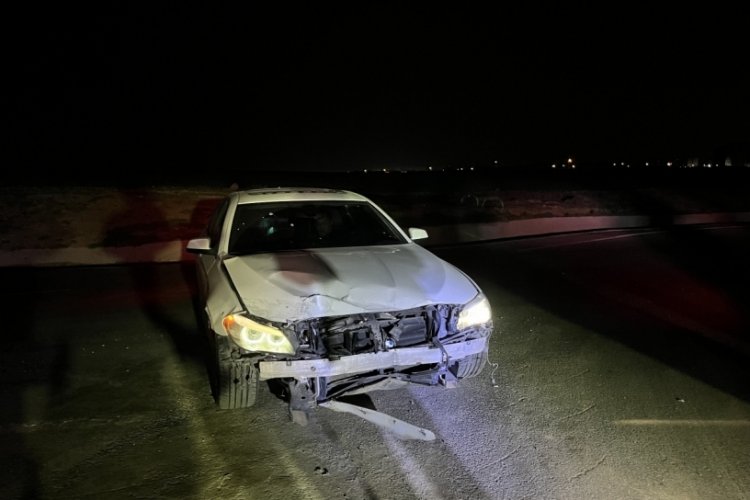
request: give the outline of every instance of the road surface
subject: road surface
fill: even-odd
[[[264,390],[256,408],[222,412],[213,405],[191,301],[191,268],[175,264],[132,266],[0,270],[5,324],[2,336],[0,376],[0,498],[258,498],[269,500],[350,498],[355,499],[607,499],[750,499],[750,374],[748,367],[750,230],[745,227],[703,227],[673,231],[611,231],[435,248],[435,252],[464,269],[489,294],[497,330],[491,339],[490,359],[495,365],[454,389],[419,387],[371,394],[377,409],[436,432],[435,442],[402,441],[358,417],[319,409],[307,428],[288,423],[285,403]]]

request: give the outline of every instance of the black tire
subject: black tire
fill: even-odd
[[[456,378],[461,379],[470,378],[480,374],[487,362],[488,353],[486,350],[479,353],[468,356],[458,361],[457,362],[457,367]]]
[[[259,382],[257,368],[247,359],[236,359],[232,357],[233,347],[227,337],[214,334],[213,339],[215,360],[213,373],[212,388],[215,400],[220,409],[234,409],[251,407],[256,403]]]

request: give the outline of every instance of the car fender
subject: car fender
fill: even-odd
[[[244,307],[236,292],[233,284],[221,260],[218,258],[214,265],[210,266],[207,270],[206,276],[209,292],[206,298],[206,312],[209,328],[219,335],[226,335],[222,322],[226,315],[243,311]]]

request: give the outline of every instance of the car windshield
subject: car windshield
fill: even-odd
[[[368,246],[407,243],[393,226],[376,210],[369,204],[360,202],[285,202],[283,203],[241,204],[237,206],[232,223],[229,245],[229,254],[239,255],[300,249],[332,247]]]

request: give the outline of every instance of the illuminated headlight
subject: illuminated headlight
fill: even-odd
[[[466,305],[459,314],[457,325],[458,330],[462,330],[474,326],[484,324],[490,321],[492,316],[489,302],[484,295],[480,294]]]
[[[224,318],[223,323],[224,328],[228,335],[241,347],[249,351],[290,354],[295,354],[295,348],[285,334],[277,328],[259,323],[241,314],[230,314]]]

